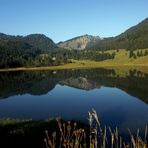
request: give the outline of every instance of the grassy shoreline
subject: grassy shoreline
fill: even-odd
[[[4,68],[0,69],[0,72],[15,71],[20,71],[37,70],[61,70],[72,69],[76,69],[99,68],[103,68],[101,67],[108,68],[126,67],[133,68],[144,69],[148,67],[148,54],[147,56],[139,57],[135,59],[133,58],[129,58],[129,51],[127,51],[124,49],[119,49],[119,50],[117,53],[115,50],[105,51],[111,53],[116,52],[115,58],[114,59],[110,59],[102,61],[83,60],[72,60],[72,63],[64,64],[65,65],[54,66],[50,66],[32,67],[26,67],[8,68]],[[138,50],[134,52],[141,51],[139,50]],[[145,71],[148,73],[148,70]],[[147,50],[146,48],[144,51]]]
[[[53,66],[49,66],[31,67],[30,66],[24,67],[8,68],[4,68],[0,69],[0,72],[15,71],[20,71],[37,70],[61,70],[72,69],[76,69],[99,68],[103,68],[101,67],[107,68],[128,67],[132,68],[143,67],[142,69],[147,68],[148,66],[148,55],[140,57],[132,58],[134,57],[130,58],[129,57],[130,52],[125,49],[119,49],[117,53],[116,50],[114,50],[104,51],[107,53],[113,54],[111,53],[116,53],[114,59],[109,59],[102,61],[83,60],[72,60],[72,63],[64,64],[65,65]],[[135,55],[137,55],[137,52],[144,52],[148,50],[148,49],[139,50],[141,49],[134,51]],[[147,69],[146,71],[148,71]]]
[[[148,69],[148,64],[123,64],[107,63],[103,62],[87,61],[79,61],[75,63],[73,63],[57,66],[50,66],[34,67],[25,67],[9,68],[4,68],[0,69],[0,72],[18,71],[23,71],[38,70],[59,70],[74,69],[92,68],[102,68],[102,67],[106,68],[110,68],[125,67],[133,68],[136,67],[134,68],[143,67],[147,67]]]

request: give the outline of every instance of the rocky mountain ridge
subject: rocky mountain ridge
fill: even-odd
[[[57,46],[61,48],[68,49],[69,49],[84,50],[85,48],[90,47],[97,43],[97,42],[101,40],[102,39],[98,36],[97,36],[87,35],[87,34],[85,35],[79,36],[63,42],[58,43]]]

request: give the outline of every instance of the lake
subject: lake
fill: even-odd
[[[88,112],[93,108],[96,110],[99,116],[101,124],[104,125],[110,126],[113,128],[118,127],[121,133],[127,132],[127,128],[131,128],[131,131],[135,133],[138,128],[143,132],[146,125],[148,125],[148,75],[137,70],[126,70],[122,69],[122,71],[114,69],[107,69],[102,68],[98,69],[87,69],[71,70],[49,71],[32,71],[0,72],[0,118],[12,118],[40,120],[41,119],[54,118],[60,116],[66,120],[75,120],[87,123]]]

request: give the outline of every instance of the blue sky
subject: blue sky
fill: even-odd
[[[0,31],[7,34],[18,35],[25,35],[35,33],[40,33],[44,34],[53,39],[53,41],[57,42],[66,40],[76,36],[83,35],[83,34],[98,35],[101,37],[105,37],[114,36],[119,34],[127,29],[132,26],[135,25],[147,17],[148,17],[148,0],[0,0]]]

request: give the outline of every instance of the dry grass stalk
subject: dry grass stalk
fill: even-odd
[[[56,121],[57,121],[60,132],[60,141],[59,148],[61,147],[68,148],[77,148],[82,147],[82,146],[81,142],[84,137],[84,129],[76,129],[77,123],[74,123],[72,126],[72,124],[69,120],[67,124],[66,123],[62,123],[59,117],[58,119],[57,117]],[[55,148],[56,146],[55,142],[56,140],[56,136],[52,136],[52,138],[49,138],[49,136],[47,132],[48,131],[45,131],[46,135],[46,138],[44,140],[47,148]]]
[[[46,138],[44,140],[45,143],[47,148],[55,148],[56,146],[55,139],[56,141],[56,133],[55,131],[52,135],[52,139],[49,138],[49,135],[47,129],[45,132],[46,136]]]
[[[108,147],[115,148],[148,148],[147,137],[147,125],[145,129],[144,141],[139,135],[140,131],[138,128],[137,133],[137,134],[134,138],[134,136],[129,129],[128,129],[130,136],[130,142],[124,142],[122,138],[122,137],[119,136],[119,132],[117,126],[116,128],[113,132],[110,127],[106,128],[106,126],[105,126],[102,131],[101,125],[99,121],[98,115],[94,109],[92,109],[92,112],[88,112],[89,116],[88,115],[89,127],[89,133],[88,133],[83,129],[79,128],[78,130],[77,127],[77,123],[72,123],[69,121],[66,123],[62,123],[60,118],[58,118],[56,119],[60,133],[60,137],[58,137],[59,141],[60,141],[58,146],[57,141],[57,137],[56,132],[53,132],[53,133],[50,138],[48,132],[49,131],[45,131],[46,137],[44,140],[46,145],[46,148],[104,148]],[[107,128],[109,131],[110,135],[110,139],[107,138]],[[86,139],[90,138],[89,139],[89,140]]]

